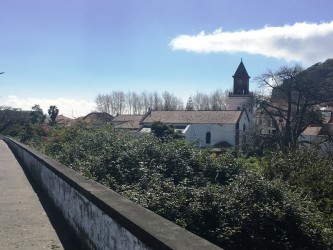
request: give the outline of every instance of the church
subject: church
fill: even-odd
[[[197,141],[200,147],[205,147],[218,148],[216,147],[230,148],[234,150],[239,150],[245,146],[247,141],[247,137],[252,125],[252,117],[251,110],[244,108],[246,103],[252,96],[249,90],[249,81],[250,77],[247,72],[242,59],[233,77],[233,91],[228,94],[228,110],[193,110],[159,111],[149,110],[142,118],[140,122],[139,133],[151,133],[150,127],[153,123],[158,121],[173,126],[176,130],[183,134],[186,139],[190,141]]]

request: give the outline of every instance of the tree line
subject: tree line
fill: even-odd
[[[161,94],[157,92],[152,92],[144,91],[140,93],[133,91],[129,91],[126,93],[123,91],[112,91],[107,94],[98,94],[95,99],[97,111],[108,113],[112,115],[119,114],[143,114],[150,109],[155,110],[163,110],[167,111],[178,110],[225,110],[227,107],[227,99],[228,91],[223,91],[218,89],[209,94],[201,92],[197,92],[193,97],[190,96],[185,106],[183,100],[172,93],[165,91]]]

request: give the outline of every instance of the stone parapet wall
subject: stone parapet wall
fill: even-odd
[[[77,172],[24,145],[7,138],[3,138],[6,142],[22,165],[31,177],[36,181],[37,185],[45,191],[53,202],[61,211],[65,218],[74,229],[83,243],[89,249],[192,249],[194,250],[199,249],[221,249],[205,240],[193,234],[173,223],[159,216],[137,204],[132,202],[106,187],[92,180],[86,178]]]

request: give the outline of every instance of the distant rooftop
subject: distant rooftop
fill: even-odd
[[[147,113],[141,123],[143,124],[152,123],[155,121],[158,121],[169,124],[214,124],[235,124],[239,121],[240,116],[243,111],[234,111],[222,110],[220,111],[151,111]]]

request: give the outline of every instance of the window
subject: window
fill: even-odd
[[[210,144],[211,142],[211,134],[212,133],[208,132],[206,134],[206,144]]]
[[[273,124],[272,123],[271,119],[268,119],[267,124],[269,127]]]
[[[244,124],[243,124],[243,131],[244,133],[246,129],[246,125]]]

